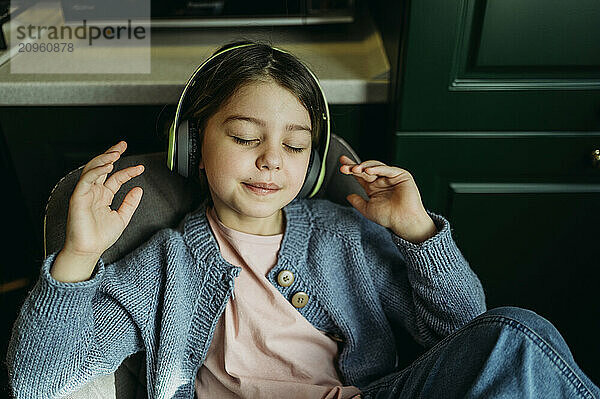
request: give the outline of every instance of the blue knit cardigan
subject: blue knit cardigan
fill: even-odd
[[[141,350],[146,352],[148,398],[193,398],[195,377],[207,354],[215,326],[232,294],[236,277],[242,269],[226,262],[221,255],[205,214],[207,201],[185,217],[178,227],[162,229],[134,251],[112,264],[106,264],[100,259],[90,280],[74,283],[58,282],[48,273],[58,252],[53,253],[44,260],[39,279],[27,297],[14,326],[7,354],[7,365],[12,392],[18,398],[53,398],[76,390],[97,376],[115,371],[126,357]],[[308,304],[297,310],[315,327],[341,343],[337,363],[342,383],[363,389],[371,382],[395,370],[399,349],[393,335],[403,327],[427,349],[486,310],[484,294],[481,284],[452,239],[449,223],[445,218],[428,211],[438,230],[435,236],[420,244],[407,242],[389,230],[363,217],[357,210],[320,199],[295,199],[284,208],[286,226],[277,262],[266,277],[287,301],[298,291],[308,293]],[[282,287],[276,281],[281,270],[290,270],[295,276],[292,286]]]

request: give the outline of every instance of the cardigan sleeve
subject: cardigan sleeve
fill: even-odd
[[[141,281],[147,279],[156,257],[156,246],[148,242],[137,250],[112,264],[105,265],[102,258],[98,261],[90,280],[71,283],[61,282],[53,278],[49,271],[58,253],[54,252],[43,261],[39,278],[23,304],[14,325],[7,352],[7,366],[11,391],[15,398],[52,398],[62,396],[76,390],[99,375],[114,372],[125,358],[134,353],[144,350],[143,335],[151,303],[145,303],[151,295],[148,283],[144,293]]]
[[[418,343],[427,348],[434,345],[446,336],[455,331],[486,310],[484,291],[480,281],[452,239],[449,222],[440,215],[427,211],[434,222],[438,231],[434,236],[419,244],[409,242],[396,235],[391,231],[363,217],[363,231],[362,236],[363,248],[369,264],[373,267],[373,278],[384,310],[394,326],[403,325]]]

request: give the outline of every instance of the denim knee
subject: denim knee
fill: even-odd
[[[483,313],[461,328],[445,338],[405,369],[390,374],[363,389],[364,398],[463,397],[532,397],[555,398],[561,397],[600,398],[598,389],[579,368],[574,361],[567,345],[558,331],[549,321],[530,310],[514,307],[499,307]]]
[[[488,309],[484,314],[494,314],[507,316],[525,320],[531,318],[542,317],[533,311],[528,309],[514,306],[502,306],[497,308]]]
[[[534,342],[550,358],[554,359],[557,369],[560,369],[563,375],[572,382],[582,397],[600,397],[600,390],[579,367],[576,363],[568,346],[561,334],[550,321],[530,310],[517,307],[508,306],[491,309],[475,318],[472,322],[476,320],[485,321],[488,326],[497,325],[498,332],[505,328],[521,332],[518,336],[525,342]]]
[[[561,334],[551,322],[533,311],[518,307],[506,306],[491,309],[477,317],[476,319],[483,318],[501,320],[505,324],[513,324],[519,329],[523,331],[528,330],[528,335],[536,335],[556,350],[567,359],[573,361],[573,358],[567,344]]]
[[[491,309],[479,316],[492,315],[503,316],[514,320],[535,330],[547,330],[545,329],[555,330],[555,327],[546,319],[531,310],[523,308],[511,306],[504,306]]]

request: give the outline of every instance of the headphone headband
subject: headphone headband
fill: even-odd
[[[318,80],[312,71],[301,61],[299,61],[309,73],[318,87],[322,97],[325,109],[325,113],[321,113],[321,117],[326,121],[324,135],[321,139],[316,148],[311,151],[311,159],[305,180],[305,186],[307,186],[306,181],[311,182],[316,179],[314,186],[310,192],[305,192],[304,186],[299,196],[313,197],[318,191],[322,184],[325,174],[325,169],[326,157],[329,148],[330,132],[330,117],[328,103],[323,90]],[[180,121],[183,104],[189,89],[195,84],[197,76],[205,65],[215,58],[226,52],[236,49],[249,46],[259,45],[255,43],[246,43],[225,49],[217,53],[210,57],[197,67],[186,83],[178,102],[175,117],[169,129],[169,138],[167,158],[167,165],[170,170],[174,170],[176,166],[176,159],[180,159],[183,154],[178,154],[177,149],[180,145],[178,135],[182,121]],[[188,164],[187,159],[178,172],[187,177]],[[271,46],[271,48],[286,54],[292,55],[287,51]],[[312,166],[313,156],[314,154],[314,160],[317,164]],[[322,156],[318,154],[322,149]]]

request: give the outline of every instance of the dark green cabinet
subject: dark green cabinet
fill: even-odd
[[[593,380],[598,380],[597,358],[600,309],[597,295],[598,273],[597,249],[598,239],[597,229],[600,224],[600,180],[589,156],[594,145],[600,141],[600,133],[543,135],[521,134],[430,133],[406,134],[398,132],[397,164],[412,171],[426,207],[441,213],[450,220],[455,241],[481,280],[485,290],[488,308],[507,305],[528,308],[552,321],[568,342],[578,363]]]
[[[593,0],[562,1],[554,0],[531,0],[527,1],[507,0],[408,0],[407,33],[403,40],[404,54],[396,105],[396,129],[403,131],[577,131],[600,130],[600,2]]]
[[[531,309],[550,320],[564,336],[578,363],[594,382],[600,383],[600,344],[600,301],[596,294],[600,273],[597,253],[600,221],[600,169],[593,164],[592,153],[600,147],[600,1],[580,0],[572,2],[540,0],[407,0],[402,3],[406,14],[398,17],[399,59],[394,65],[390,128],[395,134],[393,162],[414,174],[427,208],[441,213],[450,220],[457,243],[482,281],[486,292],[488,308],[509,305]]]

